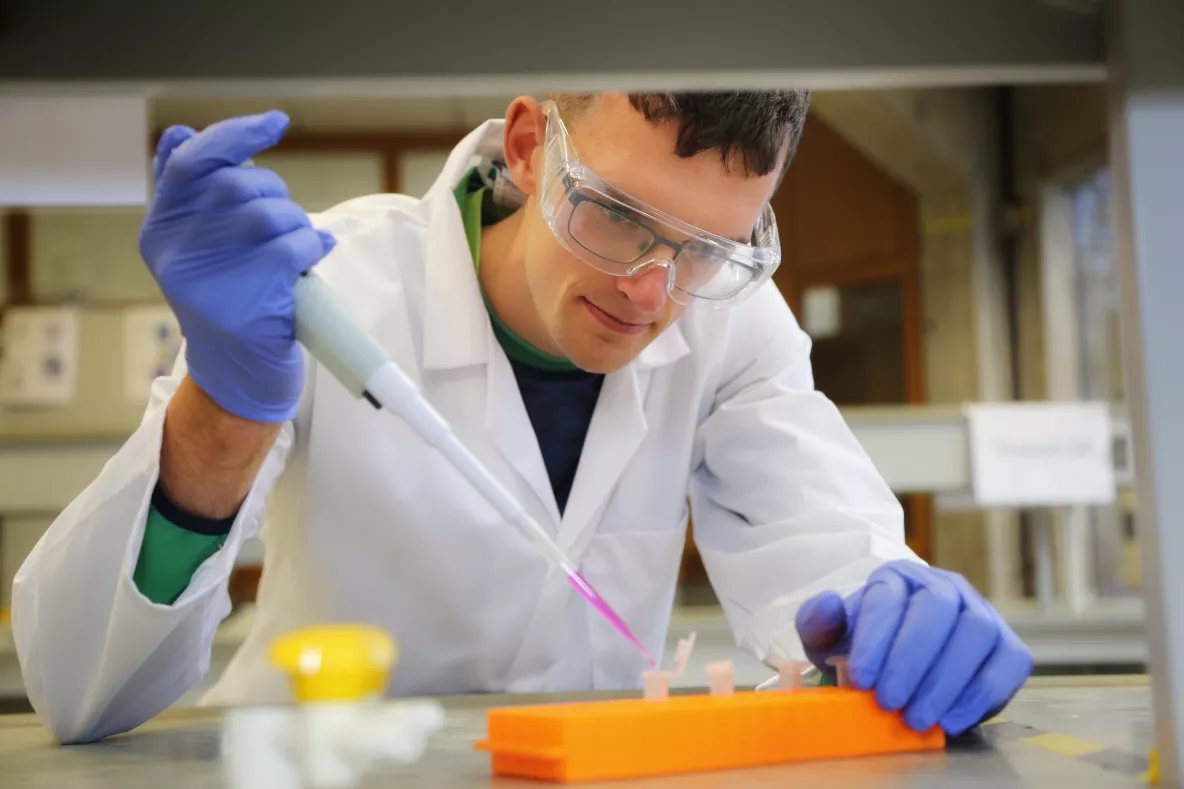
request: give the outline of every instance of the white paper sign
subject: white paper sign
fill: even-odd
[[[977,504],[988,507],[1061,506],[1111,503],[1115,497],[1115,484],[1111,418],[1108,405],[1104,403],[992,403],[967,406],[974,497]]]
[[[173,312],[166,306],[142,306],[128,309],[124,314],[124,395],[131,403],[142,404],[147,402],[153,381],[171,372],[182,342],[180,328]]]
[[[65,406],[74,401],[77,385],[78,347],[78,316],[73,308],[13,307],[8,310],[5,320],[3,336],[3,356],[0,360],[0,404],[8,407]]]

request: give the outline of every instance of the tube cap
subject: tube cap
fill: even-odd
[[[301,629],[280,637],[273,642],[270,655],[273,664],[288,674],[292,684],[293,695],[298,703],[360,701],[383,693],[397,656],[397,647],[393,638],[383,630],[369,625],[351,624],[338,624]]]

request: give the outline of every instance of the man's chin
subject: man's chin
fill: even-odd
[[[583,347],[569,351],[568,357],[578,368],[591,373],[608,374],[619,371],[633,361],[649,343],[650,337],[643,341],[636,341],[627,344],[596,340]]]

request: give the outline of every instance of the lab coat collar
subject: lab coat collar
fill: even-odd
[[[470,133],[454,148],[436,181],[424,197],[430,208],[425,279],[424,334],[423,366],[430,370],[446,370],[487,363],[492,332],[454,193],[456,187],[475,162],[483,158],[501,156],[504,120],[488,120]],[[634,365],[644,370],[670,365],[690,352],[676,322],[659,336],[638,357]]]
[[[675,322],[649,344],[639,355],[635,363],[640,369],[651,369],[665,366],[673,363],[688,354],[690,350],[679,327],[679,323]]]
[[[489,120],[470,133],[454,148],[436,181],[425,196],[429,209],[428,240],[426,250],[423,365],[426,370],[445,370],[486,363],[489,337],[492,333],[459,209],[453,191],[477,159],[501,151],[504,120]]]

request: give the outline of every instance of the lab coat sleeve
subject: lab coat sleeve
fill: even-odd
[[[153,604],[139,592],[133,577],[157,475],[166,407],[185,374],[184,352],[172,375],[156,380],[141,425],[81,494],[55,520],[16,573],[12,597],[12,628],[26,691],[36,713],[59,742],[71,743],[95,740],[139,726],[164,710],[197,684],[207,672],[216,627],[229,612],[228,580],[242,541],[258,533],[266,496],[283,470],[295,436],[291,422],[283,427],[234,523],[223,547],[199,566],[188,587],[172,605]]]
[[[691,494],[695,541],[738,644],[763,662],[775,658],[805,659],[794,621],[796,611],[810,596],[828,589],[845,595],[858,589],[877,566],[894,559],[921,560],[905,545],[902,507],[832,403],[814,387],[810,358],[811,339],[801,330],[778,291],[769,284],[738,308],[728,324],[728,337],[713,401],[697,428]]]

